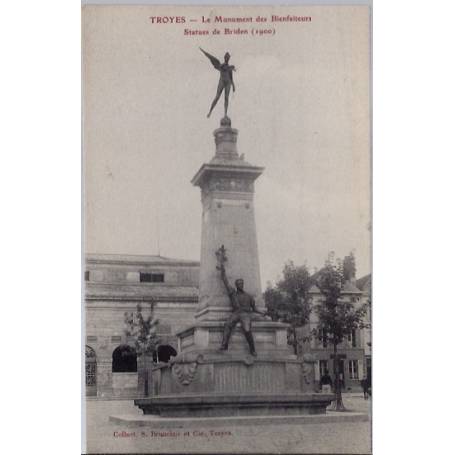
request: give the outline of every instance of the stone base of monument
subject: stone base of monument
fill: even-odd
[[[174,395],[155,397],[151,399],[135,399],[135,404],[143,410],[144,414],[153,414],[165,417],[213,417],[236,416],[295,415],[325,414],[327,406],[333,398],[333,395],[313,394],[241,394],[228,393],[224,394],[184,395]]]
[[[224,323],[217,321],[202,321],[178,334],[182,352],[168,364],[157,365],[152,372],[153,383],[151,397],[134,400],[135,404],[146,414],[154,414],[167,417],[191,417],[240,416],[325,414],[326,408],[334,398],[333,394],[314,393],[314,358],[310,355],[305,355],[301,360],[291,353],[286,337],[286,325],[275,322],[263,321],[254,323],[254,337],[258,356],[250,355],[242,331],[238,329],[232,335],[228,351],[219,351]]]
[[[367,414],[356,412],[344,412],[342,413],[329,411],[325,414],[311,415],[307,414],[299,415],[282,415],[241,416],[209,417],[202,417],[195,419],[191,417],[162,417],[155,415],[115,415],[109,416],[109,421],[113,423],[132,428],[139,427],[150,427],[154,430],[186,429],[190,429],[194,430],[198,428],[204,429],[220,427],[224,429],[234,426],[261,425],[278,425],[282,424],[293,425],[347,422],[364,422],[370,420]]]

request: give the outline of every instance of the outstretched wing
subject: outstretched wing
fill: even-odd
[[[199,48],[206,56],[211,62],[215,69],[219,70],[221,65],[220,61],[215,57],[205,51],[201,48]]]

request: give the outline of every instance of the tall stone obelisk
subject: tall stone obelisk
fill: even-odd
[[[225,320],[232,311],[230,301],[220,277],[220,273],[216,268],[217,262],[215,253],[222,244],[226,248],[228,260],[226,267],[227,277],[233,286],[236,278],[243,278],[247,292],[255,297],[257,307],[262,308],[260,276],[254,209],[254,182],[261,174],[264,168],[251,165],[238,155],[237,142],[238,131],[230,127],[230,121],[224,117],[220,128],[214,130],[216,153],[210,162],[203,164],[192,180],[193,184],[201,188],[202,211],[201,256],[198,312],[195,316],[197,320]]]

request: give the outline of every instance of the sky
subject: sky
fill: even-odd
[[[236,93],[231,97],[229,113],[233,127],[239,130],[238,149],[249,163],[266,167],[263,175],[256,181],[255,208],[262,286],[278,277],[286,261],[291,260],[298,265],[305,263],[311,268],[322,266],[330,250],[339,258],[355,251],[358,277],[371,272],[370,189],[371,182],[369,13],[367,7],[270,7],[258,9],[242,7],[118,7],[84,7],[83,18],[83,144],[85,249],[86,253],[159,254],[169,257],[199,260],[200,256],[201,214],[200,189],[191,185],[191,179],[203,163],[210,161],[215,151],[213,132],[223,114],[222,98],[209,120],[206,115],[216,90],[219,75],[199,50],[199,46],[219,58],[229,51],[235,71]],[[276,34],[258,37],[252,35],[184,36],[184,28],[203,29],[202,23],[188,23],[188,18],[212,17],[220,14],[227,16],[288,15],[311,16],[311,22],[267,24],[263,28],[274,28]],[[178,15],[187,17],[187,24],[152,24],[148,17]]]

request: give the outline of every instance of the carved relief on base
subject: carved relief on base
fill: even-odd
[[[203,358],[203,354],[193,353],[182,353],[175,357],[170,360],[173,375],[178,381],[182,385],[187,386],[192,383],[196,374],[198,366],[202,362]]]

